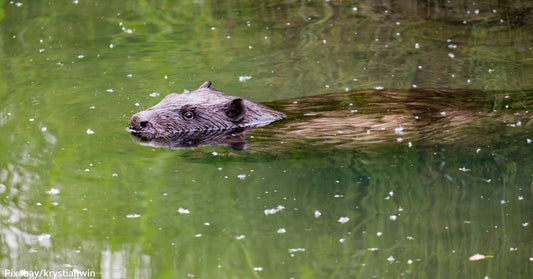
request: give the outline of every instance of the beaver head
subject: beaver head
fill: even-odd
[[[286,116],[282,113],[278,112],[266,107],[241,98],[225,95],[221,92],[210,88],[212,82],[207,82],[202,84],[197,90],[187,93],[178,94],[174,93],[169,94],[156,105],[146,110],[137,113],[132,116],[128,129],[132,135],[144,140],[163,139],[169,139],[177,135],[185,133],[207,133],[215,131],[230,131],[263,126]]]

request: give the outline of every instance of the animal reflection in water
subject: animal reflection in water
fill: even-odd
[[[159,104],[132,117],[129,128],[132,137],[141,143],[164,148],[178,148],[211,145],[228,147],[235,150],[247,149],[246,135],[252,130],[286,117],[285,121],[254,133],[253,148],[277,150],[304,146],[334,148],[366,148],[383,144],[428,145],[485,145],[510,136],[527,136],[532,130],[531,113],[527,110],[532,106],[531,94],[494,93],[460,90],[372,90],[341,93],[272,102],[267,104],[285,113],[281,113],[267,107],[235,97],[230,97],[209,88],[210,83],[206,83],[197,90],[190,93],[169,95]],[[173,114],[178,124],[164,125],[157,122],[167,123],[169,110],[178,112]],[[193,123],[186,119],[192,107],[194,117],[200,118],[201,124],[187,125]]]
[[[175,134],[169,137],[159,137],[148,140],[143,139],[137,136],[133,133],[130,134],[133,140],[143,145],[172,149],[186,148],[190,148],[204,146],[220,146],[230,148],[234,150],[242,150],[246,149],[248,144],[245,138],[245,133],[249,130],[245,129],[239,130],[224,130],[202,131],[192,131]]]

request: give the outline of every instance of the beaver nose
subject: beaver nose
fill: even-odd
[[[131,118],[129,126],[130,130],[139,131],[146,129],[147,127],[151,127],[151,123],[145,118],[137,114],[136,114]]]

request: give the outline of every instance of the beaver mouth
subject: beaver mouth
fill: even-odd
[[[126,131],[130,133],[130,136],[134,137],[138,139],[147,141],[152,140],[156,138],[156,134],[145,129],[135,129],[135,128],[131,126],[127,126],[129,127],[126,127]]]

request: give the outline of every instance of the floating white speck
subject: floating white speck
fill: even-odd
[[[414,44],[415,49],[419,49],[420,48],[420,44],[419,43],[415,43],[415,46]]]
[[[179,214],[190,214],[190,211],[187,209],[180,207],[179,208],[177,211]]]
[[[218,153],[214,151],[215,152],[212,152],[213,157],[214,156],[217,156],[218,154]]]
[[[355,12],[359,11],[358,10],[358,7],[352,7],[352,11]]]
[[[48,131],[47,130],[47,127],[41,127],[41,131],[44,132]]]
[[[470,172],[468,171],[472,170],[465,167],[463,167],[458,169],[461,171],[464,172]]]
[[[253,77],[251,76],[239,76],[238,78],[239,82],[246,82],[246,81],[251,79]]]
[[[319,218],[322,214],[319,210],[315,210],[314,215],[315,218]]]
[[[377,251],[380,249],[376,247],[371,247],[366,249],[369,251]]]
[[[110,48],[112,49],[116,46],[114,44],[110,44],[109,47]]]
[[[523,228],[524,227],[526,227],[530,224],[527,222],[526,222],[522,223]]]
[[[392,263],[396,260],[395,259],[393,256],[389,256],[387,259],[388,262]]]
[[[349,217],[341,217],[337,220],[338,222],[343,224],[348,222],[350,219]]]
[[[86,133],[89,135],[95,134],[95,132],[91,129],[90,128],[86,130]]]
[[[391,215],[390,214],[389,219],[393,221],[397,220],[397,217],[399,216],[395,215]]]
[[[397,127],[394,129],[395,134],[403,134],[403,132],[404,128],[401,126]]]
[[[285,228],[281,228],[277,230],[278,235],[279,234],[283,234],[286,233],[286,229]]]
[[[340,238],[339,241],[340,243],[344,243],[345,241],[345,239],[344,238]]]
[[[60,193],[60,190],[55,188],[51,188],[48,192],[47,190],[46,193],[52,195],[56,195]]]
[[[210,29],[213,31],[217,30],[216,29],[216,27],[212,26]]]
[[[376,234],[378,237],[383,235],[383,233],[381,232],[377,232]]]
[[[505,200],[501,200],[500,203],[500,204],[504,205],[502,204],[506,204],[506,201]]]
[[[529,144],[531,144],[532,140],[528,138],[527,137],[526,142]]]
[[[77,58],[80,59],[84,58],[84,55],[78,55]]]
[[[452,59],[454,59],[455,58],[455,54],[451,53],[448,53],[448,57]]]
[[[114,91],[114,90],[110,88],[110,89],[105,90],[109,93],[113,93]]]
[[[486,256],[481,254],[476,254],[472,255],[470,258],[469,256],[469,261],[477,261],[481,260],[486,259]]]
[[[254,267],[253,270],[256,271],[263,271],[263,267]]]
[[[160,94],[157,92],[153,92],[148,95],[151,97],[158,97]]]
[[[199,234],[195,234],[194,237],[197,238],[202,237],[202,234],[198,233]]]
[[[406,236],[406,239],[409,240],[414,240],[414,237],[410,236]]]
[[[239,235],[235,237],[237,240],[241,240],[245,238],[245,235]]]
[[[299,252],[304,252],[306,251],[305,248],[291,248],[287,250],[289,251],[288,252],[292,254],[292,253]]]
[[[244,180],[246,178],[246,174],[240,174],[236,176],[238,177],[237,178],[241,180]]]
[[[403,142],[403,138],[399,137],[395,140],[398,142]]]
[[[284,208],[285,210],[285,207],[281,205],[279,205],[275,208],[269,209],[265,209],[264,212],[264,214],[268,216],[269,215],[275,214],[283,210]]]
[[[128,79],[129,78],[133,77],[133,74],[127,74]]]
[[[127,213],[126,218],[138,218],[142,216],[139,214],[128,214]]]
[[[74,4],[78,4],[79,2],[79,0],[74,0],[73,3]]]
[[[375,86],[374,89],[377,90],[382,90],[385,88],[382,86]]]
[[[20,2],[16,2],[15,5],[18,7],[20,7],[24,4]],[[12,2],[11,1],[11,3],[12,3]]]

